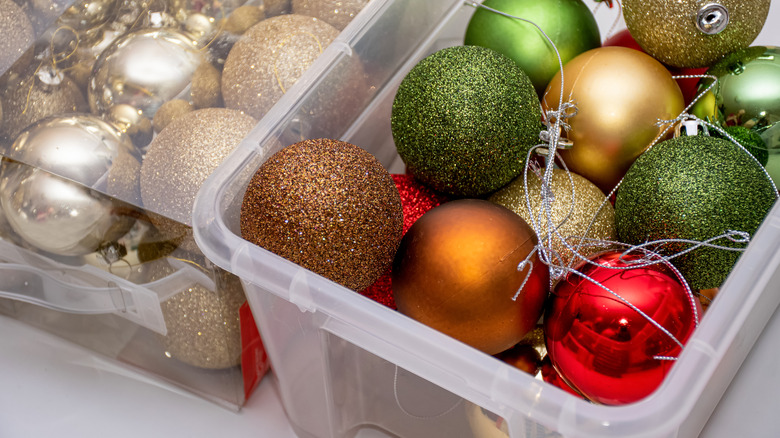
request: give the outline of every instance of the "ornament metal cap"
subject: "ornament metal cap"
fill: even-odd
[[[696,27],[702,32],[709,35],[714,35],[723,31],[729,23],[729,12],[726,7],[718,3],[708,3],[701,7],[697,13],[696,18]]]

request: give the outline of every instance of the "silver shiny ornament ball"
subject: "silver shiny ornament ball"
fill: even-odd
[[[370,0],[292,0],[292,13],[297,14],[312,16],[320,19],[330,24],[339,30],[343,30]]]
[[[118,239],[128,231],[133,223],[133,219],[124,213],[122,208],[108,197],[72,181],[49,173],[41,169],[10,161],[4,161],[0,170],[0,204],[2,211],[11,227],[26,242],[42,250],[55,254],[66,256],[80,256],[96,251],[102,244]]]
[[[152,120],[157,110],[164,102],[178,98],[188,99],[193,74],[202,63],[208,62],[205,52],[197,48],[191,37],[175,29],[142,29],[128,34],[116,40],[102,54],[96,62],[88,84],[88,99],[92,112],[96,114],[105,114],[113,105],[126,104],[140,111],[142,115]]]
[[[128,136],[123,133],[113,125],[93,115],[87,114],[71,114],[73,115],[55,116],[41,120],[21,133],[11,147],[9,154],[11,158],[41,168],[89,187],[104,190],[105,178],[120,150],[132,153],[134,148]]]
[[[78,0],[67,8],[57,21],[57,26],[66,26],[80,33],[91,30],[108,22],[112,17],[118,4],[118,0]]]
[[[321,20],[303,15],[290,14],[269,18],[258,23],[245,32],[240,40],[236,42],[226,59],[222,75],[222,95],[226,107],[241,110],[256,118],[262,118],[265,114],[303,74],[322,52],[340,34],[337,29]]]
[[[141,148],[145,147],[152,140],[153,134],[152,121],[143,115],[142,111],[135,108],[127,104],[121,104],[110,107],[105,116],[106,119],[117,127],[124,133],[128,135],[136,147]]]

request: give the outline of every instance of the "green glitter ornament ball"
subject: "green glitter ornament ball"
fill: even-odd
[[[746,152],[727,140],[704,136],[683,136],[659,143],[639,157],[626,174],[618,191],[615,205],[616,223],[619,240],[632,245],[663,239],[687,239],[703,242],[732,230],[754,234],[777,198],[774,187],[760,165]],[[694,289],[706,289],[720,287],[742,252],[701,247],[671,260]],[[668,243],[663,246],[663,254],[668,256],[689,248],[690,244]],[[725,238],[712,242],[718,245],[743,249],[746,244],[733,242]]]
[[[541,112],[538,98],[529,77],[509,58],[491,49],[474,46],[458,46],[441,50],[420,61],[407,75],[401,83],[393,103],[391,118],[391,129],[397,150],[410,172],[422,182],[438,191],[461,196],[478,196],[492,192],[508,183],[523,170],[528,150],[539,141]]]

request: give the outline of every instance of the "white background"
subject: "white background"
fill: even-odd
[[[124,373],[91,354],[8,318],[0,316],[0,438],[57,437],[95,438],[100,437],[228,437],[232,438],[255,437],[291,438],[295,437],[280,405],[278,396],[269,378],[264,379],[242,411],[235,413],[184,393],[177,393]],[[780,355],[780,311],[771,320],[710,419],[702,434],[705,438],[761,437],[780,436],[780,416],[777,411],[780,400],[780,375],[777,371]],[[768,24],[755,43],[769,45],[780,45],[780,1],[772,4]],[[611,27],[602,23],[602,30]]]

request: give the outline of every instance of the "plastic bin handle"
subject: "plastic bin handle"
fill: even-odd
[[[97,287],[75,284],[63,281],[48,273],[27,265],[11,264],[0,264],[0,297],[28,303],[54,310],[76,314],[104,314],[113,313],[164,335],[167,331],[157,294],[142,287],[135,287],[128,290],[125,284],[121,286],[114,282],[107,282],[105,287]]]

